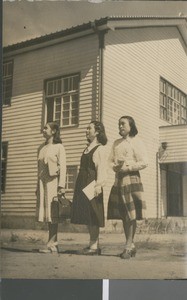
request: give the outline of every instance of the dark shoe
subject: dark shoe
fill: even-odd
[[[130,249],[124,249],[124,251],[120,254],[120,258],[125,259],[130,259],[132,256],[132,250]]]
[[[84,255],[91,255],[89,256],[96,255],[101,255],[101,249],[100,248],[94,249],[92,249],[88,247],[86,248],[84,248],[80,253]]]
[[[135,257],[136,255],[137,250],[136,249],[134,246],[131,250],[131,257]]]

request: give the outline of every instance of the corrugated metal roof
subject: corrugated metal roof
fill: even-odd
[[[93,28],[93,25],[97,26],[101,26],[102,25],[107,24],[108,21],[118,21],[129,20],[136,19],[134,20],[153,19],[153,20],[157,19],[161,20],[166,19],[168,20],[173,19],[186,19],[187,21],[187,16],[135,16],[122,16],[118,15],[120,16],[107,16],[107,17],[85,23],[72,27],[48,34],[21,42],[15,44],[9,45],[3,48],[3,52],[5,53],[11,51],[12,51],[30,46],[38,44],[40,44],[49,40],[57,39],[61,37],[65,37],[69,35],[77,33],[83,31],[88,30]]]
[[[21,42],[4,47],[4,52],[6,52],[19,49],[22,48],[36,44],[39,44],[45,42],[49,40],[67,36],[81,31],[87,30],[92,28],[93,24],[95,22],[95,25],[100,26],[98,25],[106,24],[108,19],[108,17],[93,21],[93,22],[84,23],[80,25],[75,26],[62,30],[48,34]]]

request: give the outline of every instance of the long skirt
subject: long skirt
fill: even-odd
[[[86,185],[90,183],[89,180],[85,183],[84,177],[83,178],[81,174],[78,176],[75,188],[73,201],[72,206],[72,213],[71,222],[75,224],[81,224],[88,225],[93,226],[91,225],[96,225],[100,227],[104,227],[104,210],[103,197],[103,193],[102,193],[97,197],[96,197],[91,200],[89,200],[83,192],[82,190]]]
[[[51,217],[51,204],[54,197],[57,197],[58,179],[57,175],[56,177],[45,176],[45,178],[39,179],[39,188],[37,198],[37,212],[36,210],[37,220],[40,222],[49,222],[54,223],[54,222]]]
[[[129,174],[116,174],[116,179],[110,193],[108,204],[107,219],[124,219],[127,215],[130,220],[140,220],[146,217],[145,216],[146,204],[142,197],[143,187],[140,176],[139,172],[132,172]]]

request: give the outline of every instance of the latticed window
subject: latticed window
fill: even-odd
[[[45,88],[46,103],[47,115],[47,122],[56,121],[59,125],[61,127],[71,126],[78,125],[79,117],[79,86],[80,78],[78,74],[67,76],[64,77],[47,80]]]
[[[77,174],[78,170],[77,166],[67,166],[66,182],[66,191],[70,191],[70,192],[74,190],[76,178],[77,178]]]
[[[8,146],[8,142],[2,142],[1,153],[1,192],[5,192],[6,175],[7,159]]]
[[[177,88],[162,78],[160,78],[160,118],[174,125],[181,124],[187,124],[187,95]]]
[[[11,101],[12,93],[13,75],[13,61],[3,62],[3,105],[10,105]]]

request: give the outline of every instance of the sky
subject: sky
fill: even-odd
[[[162,16],[160,15],[169,16],[177,16],[180,14],[187,16],[187,1],[136,1],[90,0],[78,0],[74,1],[68,0],[61,0],[55,1],[51,0],[40,0],[36,1],[32,0],[22,0],[18,1],[10,0],[11,1],[3,0],[3,46],[11,45],[23,41],[58,31],[98,19],[108,16],[141,16],[149,15],[156,16],[154,15]]]

